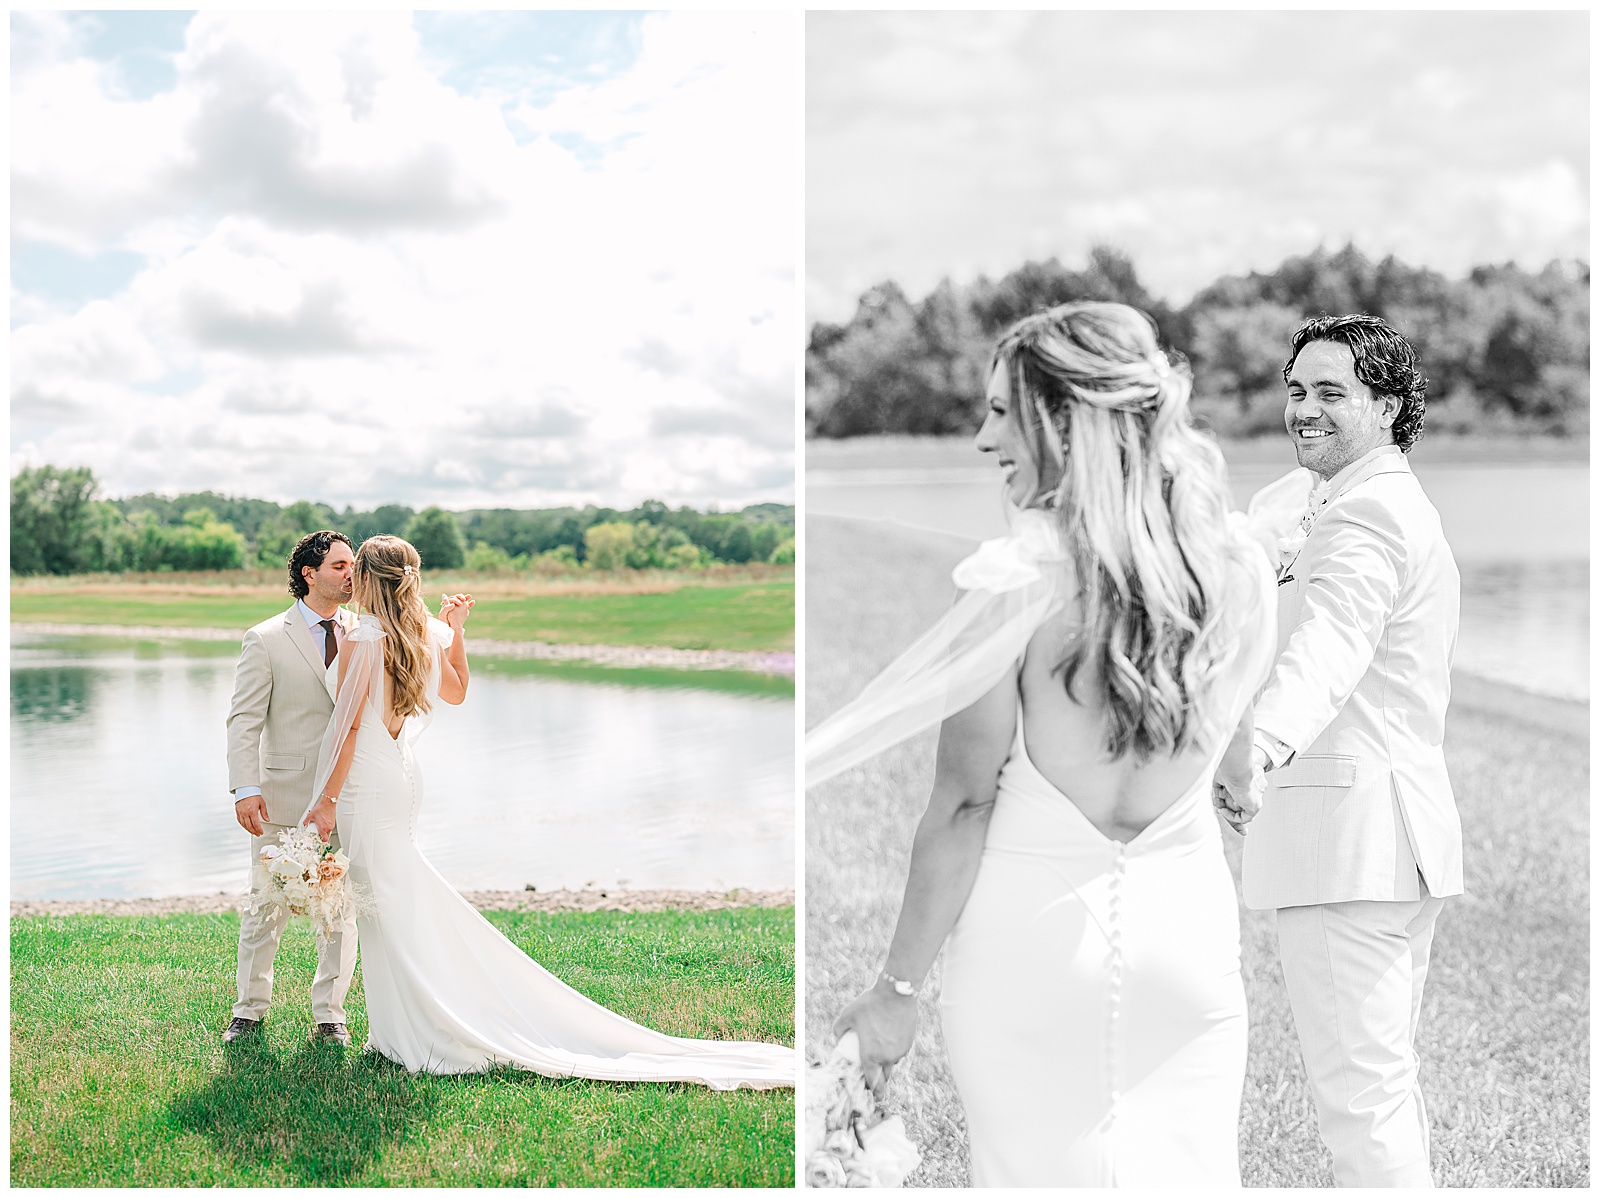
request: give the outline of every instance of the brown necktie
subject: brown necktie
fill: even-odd
[[[325,631],[324,656],[325,668],[332,664],[337,654],[337,647],[334,630],[334,621],[330,619],[325,619],[318,622]]]

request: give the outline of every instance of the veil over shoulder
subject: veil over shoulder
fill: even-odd
[[[1065,602],[1071,571],[1056,526],[1047,513],[1035,509],[1014,512],[1010,535],[988,541],[954,568],[952,578],[963,592],[948,612],[869,684],[857,698],[807,733],[805,740],[805,784],[809,788],[968,707],[996,684],[1021,654],[1036,631]]]
[[[383,661],[383,643],[386,635],[377,617],[369,613],[360,616],[356,627],[346,636],[353,648],[336,696],[334,711],[319,750],[310,803],[301,818],[302,822],[319,799],[336,763],[340,748],[354,725],[374,679],[379,677]]]
[[[962,593],[948,612],[863,689],[861,695],[805,734],[805,787],[816,785],[968,707],[996,684],[1023,652],[1036,631],[1068,601],[1074,581],[1057,526],[1046,512],[1031,509],[1013,512],[1010,535],[987,541],[954,568],[952,577]],[[1250,566],[1248,583],[1235,592],[1240,627],[1256,630],[1273,617],[1270,545],[1289,499],[1280,496],[1268,511],[1229,515],[1229,532]],[[1270,663],[1275,644],[1271,635],[1242,637],[1239,663],[1248,677],[1258,677]],[[1300,480],[1285,478],[1279,492],[1292,492]]]

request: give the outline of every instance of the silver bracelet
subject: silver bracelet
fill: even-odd
[[[915,996],[919,991],[919,987],[904,979],[896,978],[885,971],[880,974],[881,979],[888,982],[897,994],[904,997]]]

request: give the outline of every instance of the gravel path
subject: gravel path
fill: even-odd
[[[586,661],[618,668],[663,668],[689,670],[730,670],[793,675],[795,671],[794,653],[718,650],[697,650],[647,646],[618,646],[519,642],[474,638],[468,641],[470,653],[485,656],[567,661]],[[13,643],[20,635],[93,636],[145,639],[220,641],[240,642],[243,630],[204,628],[123,625],[90,625],[30,622],[10,625]]]
[[[744,907],[782,907],[795,905],[794,890],[734,890],[722,893],[681,890],[591,890],[515,891],[466,891],[463,895],[479,910],[566,912],[621,911],[627,912],[710,911]],[[65,916],[78,914],[157,915],[180,913],[212,914],[238,911],[244,895],[222,892],[216,894],[157,898],[84,900],[12,900],[11,917]]]

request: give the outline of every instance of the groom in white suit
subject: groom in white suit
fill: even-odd
[[[228,771],[238,822],[251,836],[251,887],[263,887],[267,874],[259,856],[263,847],[277,844],[279,834],[297,826],[308,808],[319,749],[334,709],[336,652],[355,618],[339,606],[351,597],[354,555],[345,534],[324,530],[303,536],[288,561],[289,590],[297,599],[288,610],[253,627],[245,633],[227,725]],[[223,1040],[230,1043],[255,1031],[271,1004],[275,955],[288,915],[279,907],[242,914],[238,955],[238,996]],[[343,1003],[354,974],[358,932],[351,916],[330,936],[317,931],[318,962],[311,991],[316,1040],[349,1044]]]
[[[1422,429],[1425,381],[1410,343],[1378,317],[1346,316],[1310,319],[1296,332],[1285,376],[1289,392],[1285,420],[1300,462],[1316,479],[1298,528],[1279,544],[1279,658],[1255,708],[1254,767],[1266,773],[1266,790],[1244,846],[1243,897],[1251,909],[1275,909],[1282,969],[1323,1136],[1340,1186],[1431,1187],[1428,1126],[1414,1044],[1434,928],[1445,898],[1463,891],[1461,829],[1442,749],[1459,612],[1459,575],[1439,520],[1404,456]]]

